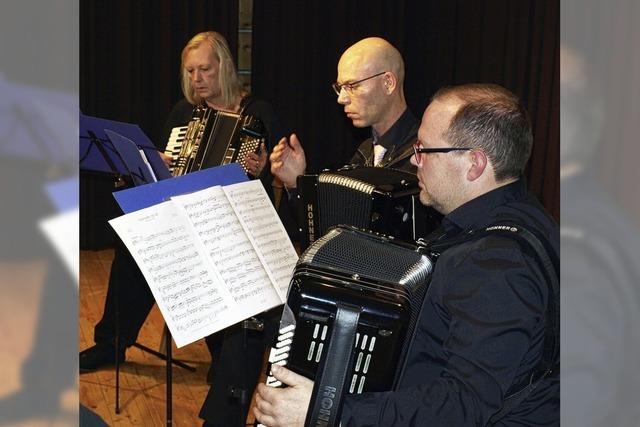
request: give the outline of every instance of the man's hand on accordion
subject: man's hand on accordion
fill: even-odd
[[[304,423],[314,385],[312,381],[281,366],[273,365],[271,371],[274,377],[289,387],[279,388],[271,387],[264,384],[259,384],[257,389],[256,404],[253,410],[255,415],[259,422],[269,427],[302,427]]]
[[[260,143],[260,148],[258,153],[247,153],[245,160],[249,174],[256,178],[260,176],[267,162],[267,151],[264,143]]]

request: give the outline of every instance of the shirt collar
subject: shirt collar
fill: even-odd
[[[514,182],[504,185],[486,193],[460,206],[444,217],[442,222],[442,226],[445,232],[449,235],[462,231],[474,230],[489,225],[494,219],[491,211],[497,207],[506,203],[521,199],[527,195],[526,181],[522,178]]]
[[[382,145],[387,151],[394,146],[402,143],[405,136],[410,132],[412,128],[418,121],[408,108],[407,108],[394,124],[382,135],[378,135],[376,131],[372,128],[373,143]]]

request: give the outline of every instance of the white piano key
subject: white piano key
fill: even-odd
[[[279,341],[276,344],[276,348],[279,348],[285,346],[293,344],[291,339],[285,339],[287,340]]]
[[[279,341],[283,341],[287,339],[291,339],[294,335],[295,334],[291,331],[289,332],[288,332],[281,334],[278,338]]]
[[[294,325],[296,324],[291,324],[279,330],[279,333],[282,334],[286,334],[286,333],[294,330],[296,326]]]

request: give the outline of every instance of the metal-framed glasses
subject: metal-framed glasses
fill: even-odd
[[[349,82],[341,84],[336,82],[331,85],[335,93],[339,96],[342,89],[344,89],[350,95],[352,95],[354,90],[357,85],[365,81],[382,75],[386,73],[386,71],[381,72],[360,80],[353,82]]]
[[[455,151],[469,151],[474,148],[452,147],[427,148],[420,147],[417,142],[413,147],[417,165],[418,164],[421,164],[422,158],[422,154],[435,153],[447,153]]]

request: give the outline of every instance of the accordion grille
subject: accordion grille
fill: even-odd
[[[315,242],[300,258],[298,264],[306,263],[356,273],[375,280],[398,283],[410,287],[418,286],[425,283],[433,268],[433,264],[429,258],[418,252],[409,250],[400,250],[397,246],[389,244],[378,237],[347,232],[343,229],[333,229]],[[363,246],[363,239],[370,240]]]

